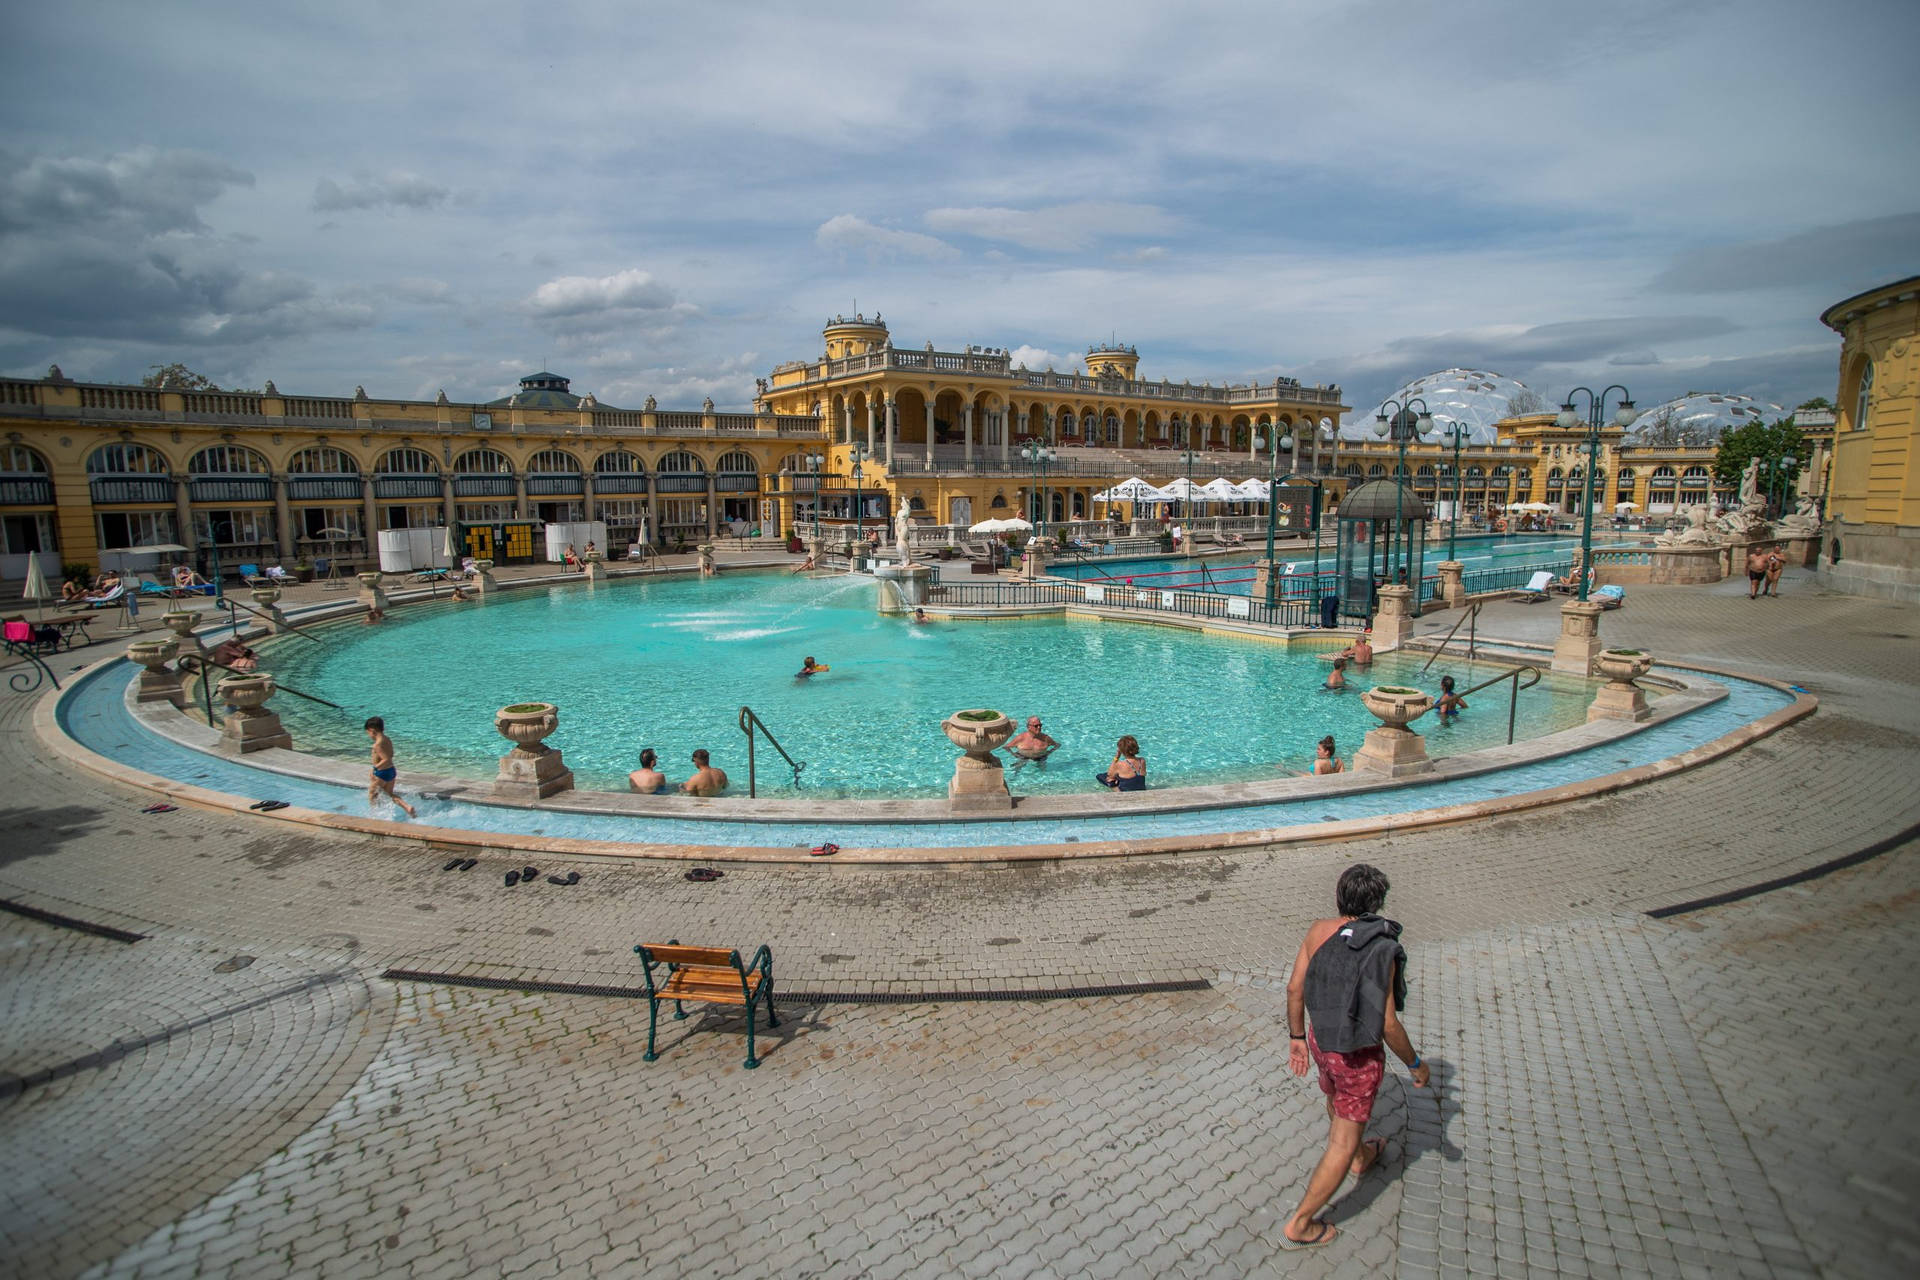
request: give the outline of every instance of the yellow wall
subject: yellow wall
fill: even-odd
[[[1920,476],[1914,463],[1920,456],[1920,299],[1911,280],[1862,295],[1829,311],[1824,319],[1843,336],[1839,375],[1830,513],[1852,523],[1920,527]],[[1869,361],[1874,368],[1865,426],[1859,420],[1859,388]]]

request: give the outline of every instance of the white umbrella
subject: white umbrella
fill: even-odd
[[[991,518],[970,526],[969,533],[999,533],[1033,529],[1032,524],[1024,519],[1017,517]]]
[[[1201,488],[1194,485],[1185,477],[1179,477],[1170,482],[1160,490],[1164,500],[1195,501],[1208,501]]]
[[[1640,504],[1630,501],[1622,501],[1616,503],[1614,508],[1617,513],[1632,510],[1637,510]]]
[[[43,607],[41,602],[52,596],[48,581],[39,560],[39,552],[31,552],[28,556],[27,572],[23,590],[23,598],[36,601],[36,620],[40,618]]]
[[[1240,495],[1235,483],[1223,477],[1217,477],[1199,488],[1199,492],[1208,496],[1210,500],[1226,502],[1240,500]]]
[[[1108,501],[1147,502],[1165,501],[1166,495],[1162,490],[1138,477],[1131,477],[1107,491],[1103,498]]]
[[[1264,502],[1269,500],[1271,496],[1268,482],[1254,478],[1250,478],[1234,486],[1236,496],[1243,500]]]

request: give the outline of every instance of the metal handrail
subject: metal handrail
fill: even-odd
[[[230,594],[224,594],[216,604],[224,604],[229,612],[229,627],[237,632],[237,616],[234,609],[242,609],[270,624],[274,621],[272,617],[249,605],[241,604],[233,600]],[[313,643],[326,643],[317,637],[308,634],[298,626],[284,620],[279,624],[288,632],[299,635]]]
[[[176,666],[184,671],[189,670],[188,664],[196,664],[193,672],[199,675],[205,715],[210,726],[213,722],[211,702],[212,681],[207,678],[206,669],[212,667],[243,677],[252,674],[212,660],[203,654],[186,654],[179,657]],[[276,690],[290,693],[297,697],[326,706],[335,710],[345,710],[340,705],[282,684],[276,679],[275,684]]]
[[[754,729],[758,729],[792,769],[795,787],[799,785],[801,771],[807,766],[805,761],[796,762],[786,751],[750,707],[742,705],[739,712],[738,723],[741,730],[746,734],[749,772],[749,798],[756,797],[756,768],[754,746]]]
[[[1421,670],[1423,674],[1430,668],[1433,662],[1453,639],[1463,622],[1468,624],[1467,657],[1469,661],[1473,660],[1476,652],[1475,635],[1475,621],[1483,603],[1477,601],[1470,604],[1462,617],[1458,619],[1448,633],[1423,666]]]
[[[1507,744],[1511,745],[1514,738],[1518,692],[1538,684],[1543,677],[1539,668],[1529,665],[1522,665],[1480,683],[1464,691],[1457,692],[1456,697],[1463,698],[1505,680],[1514,680],[1514,686],[1510,694],[1509,721]],[[1519,677],[1529,673],[1532,678],[1524,685],[1519,682]]]
[[[58,678],[40,654],[29,648],[21,648],[20,655],[38,672],[14,671],[8,674],[9,685],[15,692],[28,692],[37,687],[43,678],[52,683],[55,689],[61,688]]]

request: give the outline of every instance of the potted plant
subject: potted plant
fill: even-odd
[[[304,584],[312,582],[314,575],[314,567],[312,562],[307,556],[303,555],[295,561],[294,570],[297,581]]]

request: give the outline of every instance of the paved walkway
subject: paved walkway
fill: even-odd
[[[687,884],[677,868],[579,863],[581,886],[505,890],[494,861],[460,874],[429,850],[188,811],[142,818],[137,797],[70,776],[32,750],[20,696],[0,701],[0,764],[15,781],[1,814],[0,897],[151,935],[129,946],[0,916],[7,966],[0,1068],[25,1086],[0,1089],[0,1270],[26,1274],[522,1273],[1134,1274],[1399,1273],[1909,1274],[1917,1258],[1915,1013],[1885,988],[1915,957],[1916,861],[1911,843],[1849,872],[1659,923],[1632,912],[1797,870],[1912,828],[1919,701],[1912,607],[1813,594],[1789,575],[1786,599],[1750,603],[1728,591],[1641,591],[1602,623],[1610,640],[1787,676],[1822,697],[1821,714],[1725,762],[1652,786],[1530,817],[1340,845],[1137,862],[1002,869],[737,868],[715,885]],[[1432,1095],[1391,1079],[1377,1117],[1390,1158],[1336,1206],[1342,1238],[1319,1252],[1281,1252],[1278,1231],[1324,1134],[1315,1091],[1286,1074],[1277,981],[1339,868],[1360,857],[1387,867],[1415,961],[1410,1026],[1440,1068]],[[1212,990],[1091,1000],[788,1006],[757,1073],[742,1072],[738,1019],[716,1014],[669,1026],[658,1063],[638,1061],[644,1002],[384,982],[387,967],[632,986],[634,940],[668,936],[773,944],[789,990],[925,992],[1208,977]],[[1555,612],[1501,605],[1482,624],[1500,636],[1551,635]]]

